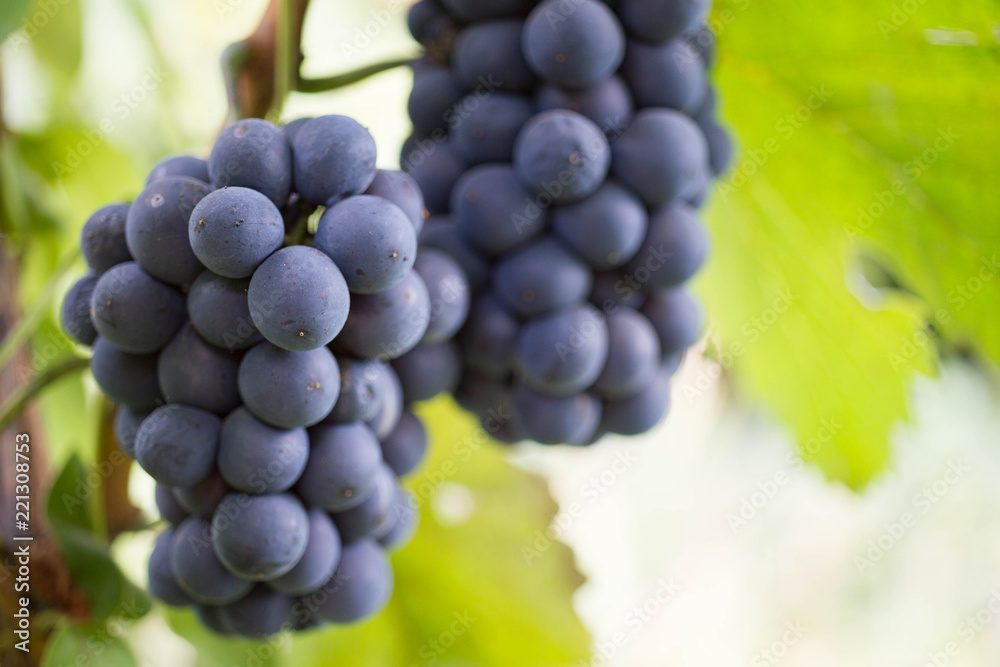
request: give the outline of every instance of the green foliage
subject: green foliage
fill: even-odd
[[[821,16],[810,3],[732,0],[717,2],[712,18],[721,46],[718,74],[726,118],[738,135],[742,151],[716,195],[709,217],[716,250],[701,287],[717,333],[720,357],[743,395],[760,400],[793,430],[809,459],[815,459],[830,476],[860,487],[888,463],[887,433],[905,416],[913,372],[934,372],[937,334],[1000,362],[1000,333],[995,326],[995,305],[1000,299],[997,222],[983,211],[997,211],[1000,193],[987,182],[1000,166],[996,120],[1000,105],[995,41],[990,32],[995,3],[982,0],[948,4],[912,3],[917,11],[907,14],[900,3],[851,1],[824,6]],[[905,291],[859,289],[858,257],[872,257]],[[974,46],[942,45],[947,40],[977,40]],[[970,33],[941,32],[942,26]]]
[[[30,4],[31,0],[0,0],[0,43],[4,40],[15,30],[20,26],[24,14]]]
[[[191,640],[212,665],[244,664],[251,655],[262,664],[304,667],[335,665],[396,666],[414,663],[452,665],[474,664],[480,667],[508,667],[512,665],[579,665],[589,661],[587,633],[573,611],[570,597],[582,580],[573,565],[570,550],[545,535],[556,509],[541,480],[512,468],[504,459],[502,447],[488,440],[484,432],[449,400],[438,400],[421,411],[435,447],[426,466],[412,478],[410,486],[421,507],[421,526],[412,544],[393,557],[396,581],[394,596],[387,609],[373,621],[359,626],[311,633],[299,638],[279,637],[264,645],[212,638],[188,612],[170,612],[173,629]]]
[[[95,502],[101,495],[103,481],[109,473],[106,467],[96,467],[88,470],[77,456],[72,455],[51,488],[47,504],[48,519],[66,564],[76,583],[83,589],[90,603],[91,620],[98,623],[114,617],[120,621],[134,622],[149,611],[150,603],[146,595],[128,581],[109,554],[103,535],[103,518]],[[105,466],[115,465],[106,461]]]
[[[118,635],[97,627],[85,627],[64,623],[55,631],[49,641],[42,663],[42,667],[63,667],[67,665],[100,665],[104,667],[133,667],[137,664],[130,650]]]

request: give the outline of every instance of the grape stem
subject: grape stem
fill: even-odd
[[[352,71],[318,79],[299,78],[296,90],[303,93],[320,93],[349,86],[386,71],[409,65],[415,60],[417,56],[407,56],[362,67]]]
[[[72,358],[47,369],[13,392],[0,408],[0,433],[22,414],[34,397],[50,385],[71,374],[81,371],[89,366],[89,360],[84,358]]]

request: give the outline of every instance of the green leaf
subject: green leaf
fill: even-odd
[[[91,619],[101,621],[113,616],[132,622],[146,614],[150,608],[148,597],[128,581],[109,554],[106,543],[97,534],[103,528],[95,510],[95,499],[100,495],[105,471],[99,468],[87,469],[75,453],[69,459],[51,489],[47,504],[47,515],[65,562],[74,580],[86,594],[91,606]]]
[[[250,644],[210,638],[188,612],[171,612],[171,624],[216,665],[242,664],[248,660],[248,650],[265,665],[276,664],[297,667],[336,665],[395,665],[428,664],[506,667],[513,665],[544,665],[552,667],[586,664],[590,659],[588,635],[572,608],[572,594],[582,581],[568,548],[545,535],[556,508],[542,480],[515,469],[504,460],[503,447],[489,441],[476,422],[449,400],[438,400],[422,409],[433,445],[429,463],[409,481],[421,505],[421,526],[412,544],[392,557],[396,580],[393,598],[385,611],[367,624],[275,639],[282,644],[277,651],[255,651]],[[442,505],[453,508],[435,511],[431,507]],[[269,663],[265,655],[278,655]]]
[[[984,212],[1000,210],[1000,193],[991,183],[1000,166],[1000,135],[995,130],[1000,101],[996,44],[990,32],[996,3],[979,0],[943,5],[919,2],[910,14],[893,0],[851,1],[825,6],[820,21],[809,3],[754,3],[743,0],[720,0],[712,16],[721,47],[717,70],[726,118],[738,135],[742,151],[721,185],[709,214],[716,254],[700,284],[715,326],[720,355],[739,389],[762,402],[791,428],[805,452],[832,477],[860,487],[888,464],[888,432],[906,416],[910,382],[915,372],[933,373],[938,344],[930,330],[1000,361],[1000,331],[995,326],[995,306],[1000,300],[999,268],[987,269],[1000,252],[995,216]],[[907,292],[877,291],[857,286],[861,254],[876,260]],[[975,38],[977,46],[947,46],[931,42]],[[693,400],[699,390],[688,386],[684,391]],[[850,288],[867,298],[864,306]],[[942,32],[943,27],[970,33]]]
[[[104,667],[135,667],[137,663],[131,651],[117,634],[110,633],[104,628],[93,626],[80,626],[64,623],[55,632],[49,640],[42,663],[42,667],[64,667],[68,665],[100,665]]]
[[[44,23],[38,23],[31,41],[35,54],[57,80],[56,94],[65,95],[68,91],[68,86],[75,78],[82,59],[82,16],[79,0],[38,0],[33,8],[33,15],[45,16]]]
[[[0,42],[2,42],[15,30],[21,26],[23,17],[27,9],[30,4],[30,0],[0,0]]]

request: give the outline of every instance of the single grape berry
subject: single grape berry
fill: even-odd
[[[250,277],[265,259],[282,246],[284,235],[284,221],[279,210],[268,198],[259,192],[244,187],[229,187],[212,192],[202,199],[193,211],[189,223],[189,238],[193,251],[204,266],[220,276],[236,279]]]

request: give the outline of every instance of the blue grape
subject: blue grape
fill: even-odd
[[[448,68],[423,62],[421,65],[414,68],[414,82],[408,98],[408,113],[416,133],[423,136],[433,136],[435,132],[446,130],[455,108],[464,93]]]
[[[606,313],[614,312],[619,306],[626,306],[636,309],[640,308],[645,301],[645,295],[641,290],[641,285],[635,282],[633,278],[622,270],[594,273],[594,286],[590,296],[590,302]]]
[[[503,259],[495,266],[493,278],[495,292],[503,304],[519,315],[529,317],[548,313],[585,300],[592,287],[592,275],[590,270],[553,238],[546,237]]]
[[[611,163],[611,150],[602,130],[590,120],[579,114],[565,110],[545,111],[536,116],[524,127],[515,144],[513,160],[516,173],[523,184],[534,192],[543,193],[554,203],[567,204],[582,200],[595,192],[605,180]]]
[[[696,51],[685,40],[675,40],[662,44],[650,45],[635,41],[629,42],[623,68],[624,75],[632,89],[637,105],[643,109],[648,107],[675,109],[691,115],[696,112],[704,99],[708,86],[704,64]]]
[[[694,30],[687,36],[687,40],[691,47],[697,52],[699,56],[708,68],[714,65],[717,55],[717,41],[712,28],[707,25],[702,25],[701,27]]]
[[[635,193],[651,208],[658,208],[687,193],[700,184],[700,177],[708,163],[708,147],[704,136],[693,120],[678,112],[665,109],[652,109],[639,112],[632,124],[613,145],[612,170],[621,183]]]
[[[492,162],[507,162],[511,160],[515,140],[522,128],[532,116],[532,105],[525,96],[496,92],[481,99],[473,94],[458,104],[462,107],[468,109],[456,123],[452,131],[456,150],[468,164],[478,164]]]
[[[382,439],[381,446],[382,456],[385,462],[397,476],[402,477],[411,473],[418,467],[426,455],[428,443],[426,430],[419,418],[409,411],[404,411],[396,427],[387,437]]]
[[[357,422],[349,424],[320,424],[310,430],[311,450],[309,460],[296,488],[298,494],[306,504],[333,512],[343,511],[359,505],[375,489],[377,473],[381,462],[381,451],[375,433],[365,425]]]
[[[641,312],[650,322],[658,336],[664,357],[683,351],[699,340],[703,326],[703,316],[697,300],[685,289],[667,289],[651,292]]]
[[[179,586],[195,601],[203,604],[214,605],[226,604],[242,598],[253,586],[252,582],[241,578],[227,570],[218,559],[212,546],[213,540],[211,525],[206,521],[197,517],[186,518],[175,530],[170,547],[170,558],[171,568]]]
[[[499,413],[512,407],[512,388],[507,378],[499,379],[490,378],[468,370],[463,375],[459,386],[455,392],[455,399],[462,407],[480,417],[493,415],[499,417]]]
[[[345,116],[327,115],[315,119],[304,125],[296,134],[293,146],[294,160],[295,188],[305,200],[316,205],[329,206],[343,199],[363,192],[374,180],[376,172],[376,144],[370,133],[356,121]]]
[[[146,184],[148,186],[165,178],[176,176],[182,176],[196,179],[207,184],[211,182],[207,160],[188,155],[178,155],[165,158],[157,163],[149,173]]]
[[[664,357],[661,366],[662,371],[669,377],[671,377],[677,373],[681,366],[685,356],[686,350],[680,350]]]
[[[627,127],[635,112],[635,105],[630,89],[620,76],[612,76],[599,83],[578,91],[568,91],[550,84],[542,86],[535,95],[536,111],[547,111],[557,109],[566,109],[580,114],[591,120],[610,137],[616,136]]]
[[[222,423],[217,461],[222,478],[233,488],[247,493],[258,494],[282,493],[292,487],[302,474],[309,456],[309,439],[304,428],[285,430],[276,429],[258,420],[245,407],[237,407]]]
[[[375,416],[365,422],[380,440],[388,436],[399,422],[404,408],[404,398],[402,386],[399,378],[391,365],[383,362],[377,368],[379,374],[377,379],[380,401]]]
[[[542,394],[526,386],[520,386],[515,390],[514,403],[517,414],[527,436],[533,440],[542,444],[553,445],[564,444],[578,446],[588,444],[597,431],[601,420],[601,404],[599,400],[587,394],[578,394],[573,396],[556,398]]]
[[[309,518],[301,502],[292,494],[254,495],[232,493],[223,499],[212,518],[213,548],[221,563],[229,570],[241,578],[252,581],[264,581],[276,578],[290,571],[305,554],[309,536]]]
[[[201,199],[211,191],[210,186],[198,180],[180,176],[163,178],[150,185],[138,196],[129,209],[125,230],[128,250],[142,268],[152,276],[167,283],[180,286],[190,284],[204,269],[191,248],[188,235],[188,224],[192,212]]]
[[[355,295],[351,304],[351,311],[341,333],[334,341],[334,347],[339,351],[345,351],[359,358],[368,359],[376,358],[391,359],[401,356],[417,345],[423,337],[429,324],[431,309],[429,292],[417,272],[409,271],[399,283],[380,293],[368,295]]]
[[[407,25],[410,33],[417,42],[426,46],[430,44],[438,38],[446,27],[451,24],[451,21],[437,0],[420,0],[410,6],[407,16]]]
[[[192,487],[208,477],[214,469],[221,425],[221,421],[215,415],[197,408],[176,404],[169,404],[156,409],[143,422],[137,434],[135,446],[137,460],[145,471],[158,482],[175,487]]]
[[[189,513],[178,503],[171,487],[158,483],[155,485],[155,502],[160,516],[172,525],[177,526],[189,516]]]
[[[688,280],[698,271],[707,257],[709,246],[707,232],[693,208],[685,204],[672,204],[651,215],[648,233],[642,247],[627,267],[631,275],[648,289],[659,289],[675,286]]]
[[[459,337],[464,362],[467,367],[484,376],[498,380],[506,378],[512,370],[514,351],[520,326],[518,321],[501,303],[495,296],[488,294],[481,294],[474,300],[468,320]]]
[[[330,516],[323,509],[314,508],[309,511],[309,540],[303,556],[293,568],[286,573],[266,583],[275,590],[288,595],[306,595],[319,589],[331,578],[340,560],[342,548],[342,540]]]
[[[289,627],[293,606],[295,602],[293,598],[274,591],[263,585],[258,585],[245,596],[239,600],[220,607],[218,613],[222,624],[234,633],[243,637],[260,640],[270,637]]]
[[[624,24],[630,32],[645,40],[653,42],[662,42],[693,32],[707,16],[711,5],[711,0],[621,0],[617,10]]]
[[[264,341],[248,351],[241,362],[238,374],[238,387],[245,406],[258,419],[276,428],[291,429],[316,424],[330,413],[339,396],[340,380],[337,363],[328,349],[324,348],[300,352],[284,350]]]
[[[658,336],[650,322],[640,313],[630,308],[623,307],[608,315],[607,324],[609,335],[609,352],[603,368],[593,387],[595,393],[606,399],[622,399],[634,394],[648,386],[658,372],[661,359],[661,350]]]
[[[609,343],[609,331],[604,316],[588,304],[581,306],[574,306],[531,321],[523,326],[518,338],[515,361],[519,376],[531,387],[552,396],[567,396],[581,392],[591,386],[600,374],[608,357]]]
[[[422,230],[426,213],[424,198],[419,186],[412,177],[401,171],[380,170],[376,174],[375,178],[364,194],[380,197],[397,205],[406,215],[413,226],[414,232],[418,237]]]
[[[519,17],[527,15],[535,5],[536,0],[443,0],[444,7],[455,18],[465,23],[469,23],[509,17]]]
[[[440,394],[452,391],[458,384],[461,373],[461,357],[456,344],[451,341],[441,343],[429,344],[421,344],[403,356],[393,360],[392,365],[402,385],[404,403],[409,404],[429,400]]]
[[[352,623],[374,614],[386,605],[391,595],[393,584],[393,573],[387,558],[377,542],[371,539],[362,539],[344,546],[340,562],[333,576],[323,589],[327,594],[319,605],[318,613],[324,620],[340,624]]]
[[[398,489],[390,516],[390,524],[387,530],[377,538],[383,548],[389,550],[398,550],[410,542],[417,528],[419,520],[419,514],[412,505],[409,494],[402,489]]]
[[[131,409],[126,406],[122,406],[117,410],[115,418],[115,431],[117,440],[122,451],[131,459],[135,460],[135,441],[142,422],[149,415],[150,411],[136,411]]]
[[[189,239],[195,254],[204,266],[220,276],[236,279],[250,277],[265,259],[282,246],[285,229],[283,217],[277,207],[264,195],[252,189],[241,187],[227,187],[210,193],[200,201],[193,211],[189,223]]]
[[[344,326],[350,309],[350,298],[347,282],[337,265],[324,252],[305,246],[291,246],[278,251],[266,260],[254,274],[248,289],[248,305],[253,323],[264,337],[273,344],[286,350],[303,352],[322,347],[334,339]]]
[[[713,174],[718,176],[727,171],[732,159],[734,149],[731,137],[725,129],[713,121],[701,127],[706,137],[709,150],[709,162]]]
[[[383,464],[378,468],[373,489],[361,503],[349,509],[333,514],[333,519],[344,542],[349,543],[363,538],[376,536],[387,525],[397,486],[395,473],[387,465]]]
[[[269,122],[254,117],[238,121],[223,130],[213,146],[208,162],[212,185],[217,188],[241,187],[253,189],[261,193],[279,207],[284,206],[291,192],[293,167],[291,147],[283,129]]]
[[[384,291],[399,283],[412,267],[417,255],[417,238],[412,224],[402,209],[384,198],[368,195],[361,195],[344,200],[327,209],[320,220],[315,237],[316,248],[329,256],[341,270],[351,292],[358,294],[372,294]]]
[[[456,80],[468,90],[477,90],[513,92],[530,92],[534,86],[535,80],[522,51],[522,32],[524,23],[519,20],[499,20],[481,22],[465,27],[456,38],[451,56],[452,72]]]
[[[558,0],[546,0],[535,8],[526,21],[523,36],[524,52],[531,69],[546,81],[568,89],[578,89],[594,85],[611,76],[619,68],[625,53],[625,34],[614,12],[597,0],[576,0],[571,4]]]
[[[421,251],[414,265],[414,270],[422,279],[428,291],[431,306],[428,327],[421,341],[424,345],[438,343],[451,339],[464,323],[469,311],[470,301],[470,287],[460,265],[446,253],[433,249],[426,249]]]
[[[221,636],[232,636],[234,633],[232,629],[228,627],[222,618],[221,610],[222,606],[203,604],[197,604],[194,608],[195,614],[199,622],[209,630]]]
[[[291,121],[284,124],[282,127],[291,146],[293,144],[299,130],[307,123],[314,119],[312,117],[303,117]]]
[[[263,338],[251,319],[248,300],[249,279],[235,280],[222,277],[206,270],[192,284],[187,297],[187,309],[192,325],[201,337],[214,346],[231,351],[244,350],[260,342]]]
[[[133,354],[146,354],[156,352],[165,346],[184,323],[186,311],[183,295],[174,288],[151,277],[133,261],[114,266],[101,276],[94,287],[91,302],[91,313],[94,326],[100,336],[120,349]]]
[[[232,490],[222,477],[217,470],[213,470],[204,480],[191,487],[173,489],[173,494],[178,504],[190,514],[210,521],[218,506],[221,502]]]
[[[481,252],[487,255],[499,255],[510,251],[538,236],[545,228],[547,220],[546,208],[539,205],[534,195],[523,186],[511,166],[506,164],[490,164],[472,168],[460,178],[452,192],[451,210],[464,236]]]
[[[172,570],[170,554],[174,533],[173,528],[167,528],[157,538],[150,556],[148,566],[148,572],[149,590],[152,595],[167,605],[177,607],[190,606],[193,602],[189,595],[180,587]]]
[[[120,351],[110,343],[99,336],[94,344],[90,367],[94,378],[100,388],[112,401],[119,403],[137,411],[153,410],[161,400],[157,374],[158,354],[136,355]]]
[[[628,262],[639,249],[646,235],[648,220],[646,209],[638,198],[626,189],[612,182],[607,182],[591,196],[579,203],[554,209],[551,218],[553,230],[562,240],[594,269],[600,271],[616,268]]]
[[[622,435],[637,435],[648,431],[658,424],[668,412],[670,404],[670,386],[668,373],[660,372],[651,384],[633,396],[621,400],[606,402],[603,412],[602,429]]]
[[[130,207],[128,203],[118,203],[104,206],[92,214],[85,223],[81,232],[81,248],[86,262],[95,273],[102,274],[113,266],[133,260],[126,239],[126,223]]]
[[[91,298],[99,277],[93,273],[88,273],[77,281],[70,289],[64,298],[61,310],[61,322],[64,330],[75,340],[83,345],[92,346],[98,334],[91,317]]]
[[[163,396],[170,403],[180,403],[202,409],[223,417],[238,406],[240,401],[237,379],[240,360],[238,355],[212,346],[201,339],[191,325],[187,323],[161,353],[158,362],[158,379]]]
[[[464,161],[460,158],[449,141],[437,142],[426,140],[402,155],[402,169],[411,176],[419,186],[423,194],[428,211],[432,214],[447,213],[452,190],[466,168]]]
[[[363,361],[340,355],[337,360],[341,373],[341,388],[338,400],[327,420],[336,423],[345,423],[357,421],[365,422],[376,418],[383,400],[383,386],[382,382],[384,361],[372,360]]]
[[[434,248],[445,252],[460,265],[471,289],[475,290],[485,285],[489,278],[489,265],[486,260],[465,238],[457,222],[451,217],[437,216],[429,219],[420,238],[421,253],[426,248]]]

